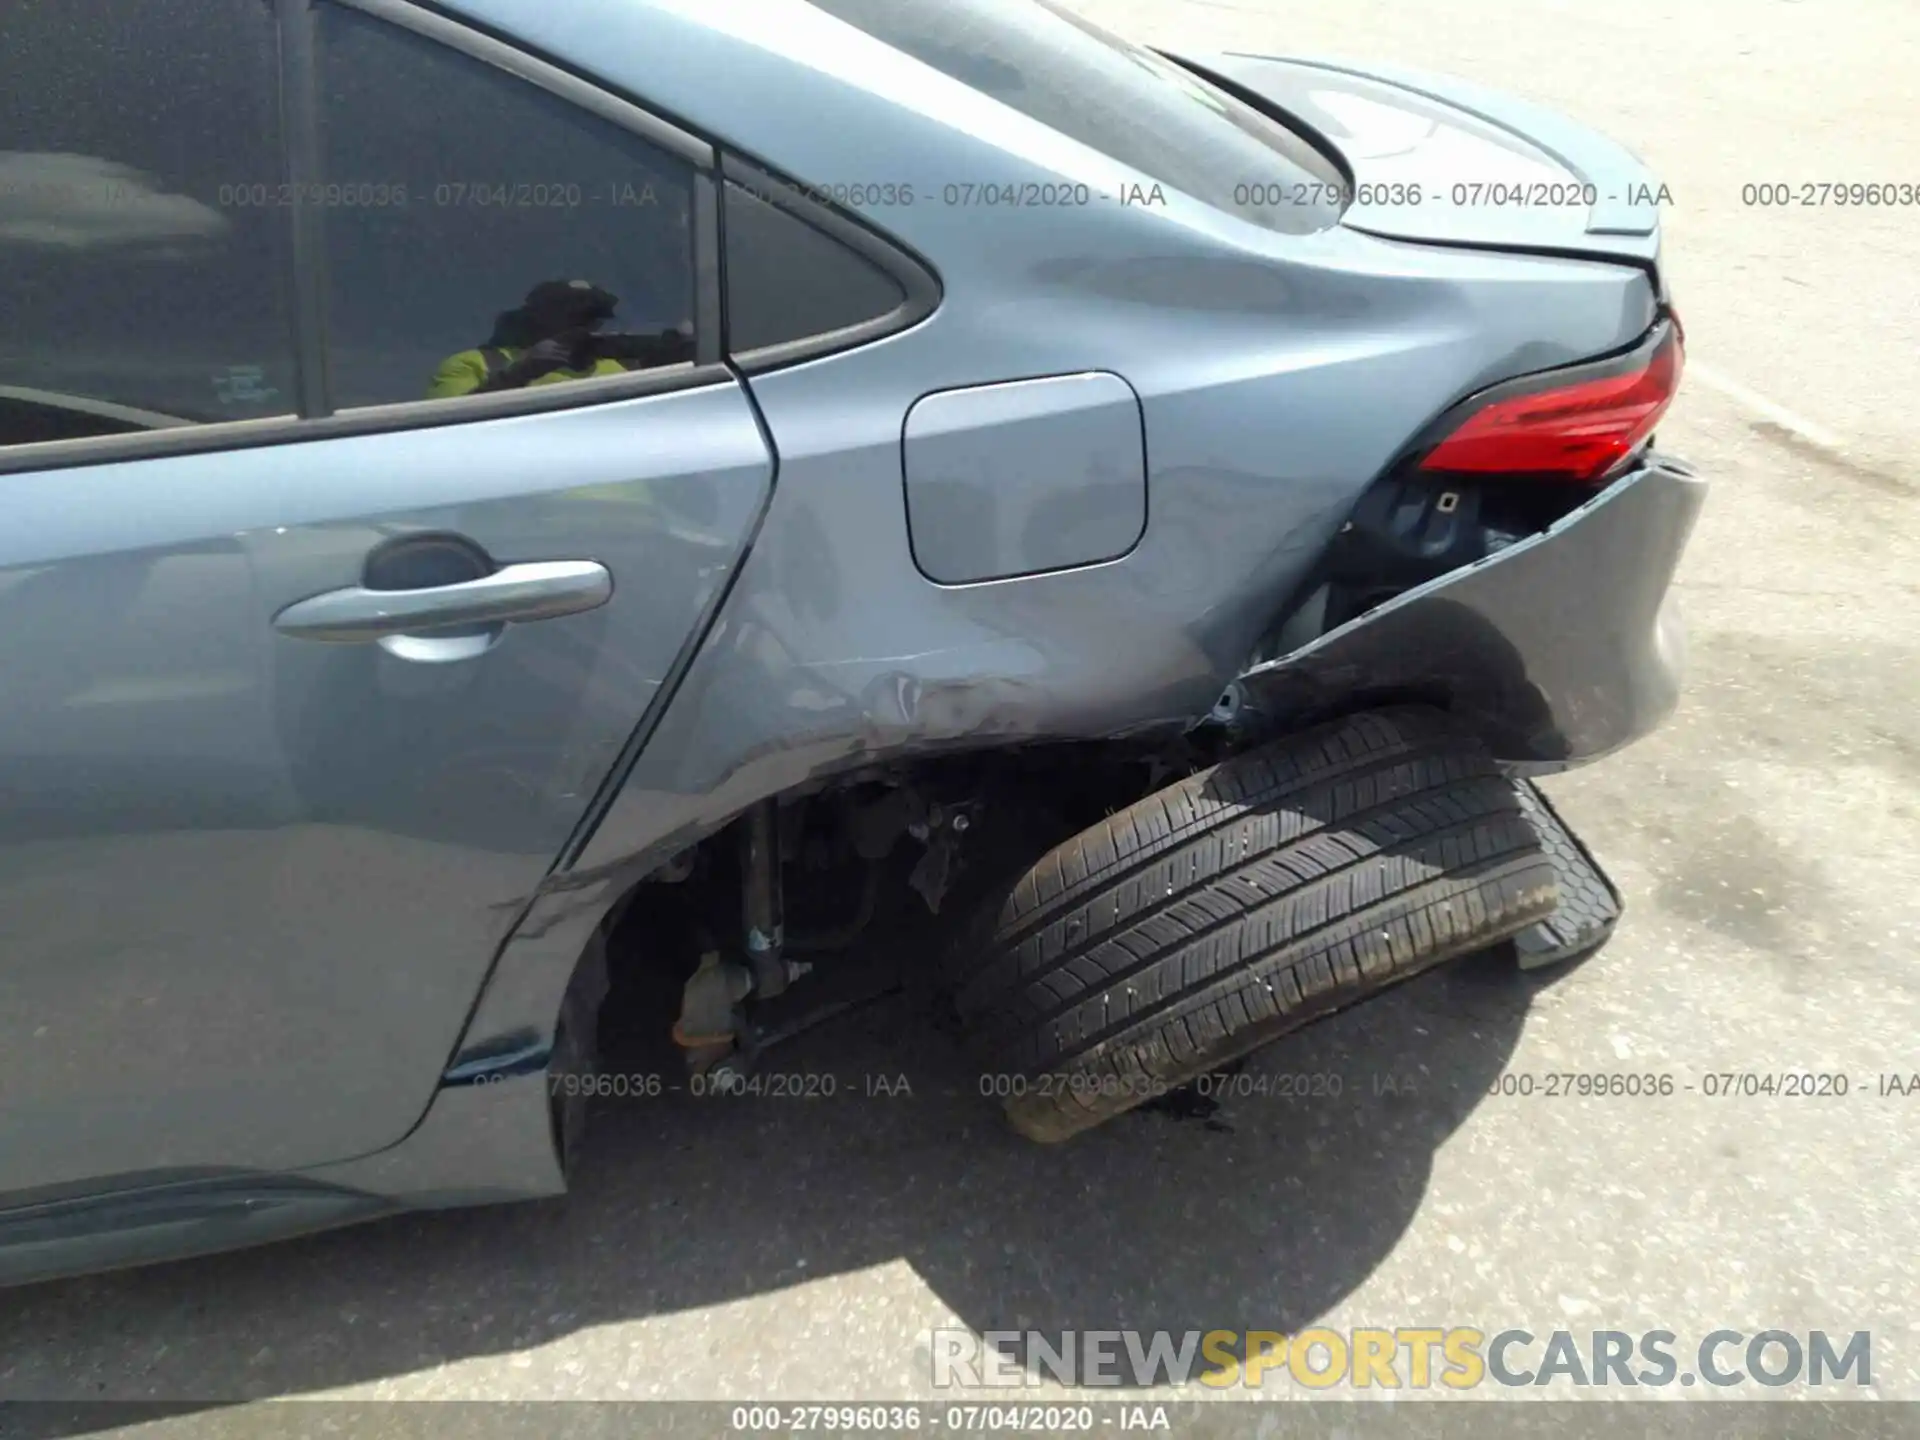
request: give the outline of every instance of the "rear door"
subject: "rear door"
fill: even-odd
[[[297,1168],[374,1151],[401,1138],[426,1107],[497,947],[713,608],[769,495],[773,463],[745,391],[719,360],[714,183],[707,147],[633,107],[432,15],[380,0],[367,8],[209,0],[182,9],[117,0],[10,0],[0,70],[0,626],[0,1203],[190,1173]],[[691,337],[596,377],[428,400],[436,375],[526,347],[524,298],[541,283],[582,280],[619,298],[607,329]]]

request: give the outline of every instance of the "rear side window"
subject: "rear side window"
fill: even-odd
[[[293,410],[294,359],[285,282],[287,213],[268,204],[282,182],[274,27],[263,0],[197,0],[191,5],[155,5],[126,0],[4,0],[0,30],[0,445],[117,434],[284,414]]]
[[[1289,233],[1315,232],[1337,224],[1345,177],[1324,155],[1286,127],[1147,49],[1122,40],[1051,0],[811,0],[814,5],[881,41],[1167,186],[1268,229]],[[1269,204],[1277,185],[1299,203]]]
[[[328,360],[333,404],[339,408],[547,385],[692,361],[694,307],[691,163],[504,70],[355,11],[322,7],[321,117],[325,174]]]
[[[901,284],[867,259],[779,207],[729,180],[724,187],[725,275],[729,351],[737,354],[783,343],[824,337],[890,315],[908,299]]]

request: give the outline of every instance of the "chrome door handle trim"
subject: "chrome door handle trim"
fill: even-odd
[[[613,592],[612,576],[605,566],[595,561],[571,560],[509,565],[492,574],[447,586],[410,590],[374,590],[359,586],[342,588],[290,604],[276,615],[272,624],[282,633],[299,638],[337,642],[371,642],[390,636],[481,624],[534,621],[582,612],[606,604]]]

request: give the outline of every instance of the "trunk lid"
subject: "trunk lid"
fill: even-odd
[[[1664,193],[1658,179],[1626,148],[1545,108],[1447,77],[1392,67],[1226,53],[1181,57],[1181,63],[1316,133],[1340,155],[1353,173],[1355,196],[1341,217],[1344,226],[1388,238],[1448,244],[1562,252],[1656,264],[1660,241],[1658,204]]]

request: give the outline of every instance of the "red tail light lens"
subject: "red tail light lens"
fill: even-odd
[[[1442,438],[1421,461],[1421,470],[1489,476],[1525,477],[1577,484],[1595,483],[1647,439],[1675,396],[1683,366],[1683,349],[1677,326],[1669,326],[1651,351],[1630,368],[1607,376],[1571,371],[1563,378],[1543,377],[1540,386],[1519,393],[1501,386]]]

